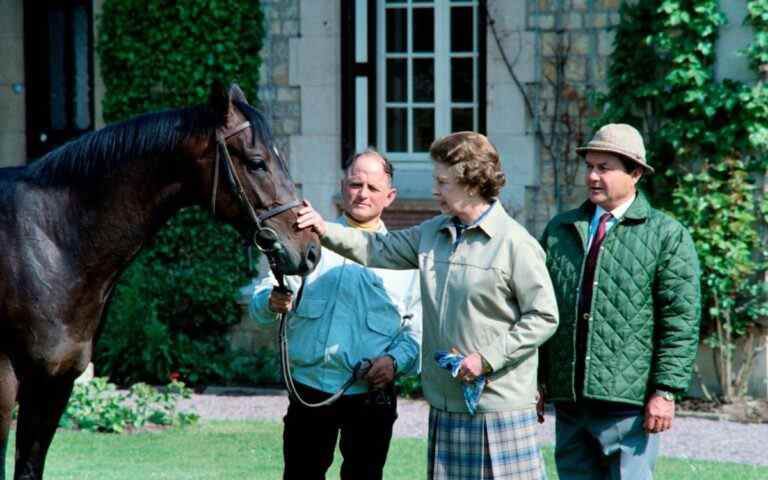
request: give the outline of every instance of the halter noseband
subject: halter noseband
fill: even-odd
[[[226,140],[234,135],[251,126],[250,122],[246,121],[230,129],[216,130],[216,157],[214,163],[214,174],[211,197],[211,214],[215,215],[217,188],[218,190],[219,165],[222,164],[227,176],[228,181],[240,204],[248,214],[252,221],[254,228],[252,243],[265,253],[270,253],[277,249],[278,239],[277,233],[271,228],[263,226],[263,222],[302,204],[300,200],[294,200],[285,204],[280,204],[258,214],[246,195],[241,181],[227,148]],[[270,245],[265,242],[260,243],[259,239],[268,239]]]

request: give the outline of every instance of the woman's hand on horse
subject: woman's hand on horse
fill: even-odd
[[[292,294],[287,292],[283,292],[273,289],[270,294],[269,301],[269,306],[270,310],[276,313],[286,313],[291,310],[292,304]]]
[[[304,200],[303,207],[298,211],[297,225],[299,229],[312,228],[318,235],[322,237],[326,230],[326,226],[325,221],[321,215],[312,207],[309,201]]]
[[[388,355],[383,355],[374,359],[371,367],[365,377],[365,379],[372,388],[382,388],[393,381],[395,376],[394,365],[392,358]]]

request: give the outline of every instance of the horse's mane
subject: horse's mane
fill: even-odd
[[[203,106],[198,106],[141,115],[85,135],[61,146],[28,165],[19,178],[38,186],[89,185],[110,174],[132,160],[167,154],[178,148],[179,144],[193,136],[210,134],[218,126],[216,116]],[[257,136],[268,147],[272,146],[272,134],[263,116],[250,105],[235,101],[235,105],[251,121],[254,143]]]

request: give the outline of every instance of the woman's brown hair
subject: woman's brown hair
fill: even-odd
[[[502,170],[498,153],[496,149],[484,135],[474,132],[465,131],[450,134],[433,142],[430,148],[430,154],[433,160],[449,166],[459,183],[477,192],[487,201],[498,196],[499,191],[506,182],[505,175]]]

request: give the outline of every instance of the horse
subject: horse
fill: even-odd
[[[139,116],[82,136],[25,166],[0,169],[0,242],[5,248],[0,260],[0,467],[4,466],[13,408],[18,403],[14,480],[42,480],[46,455],[73,387],[73,382],[88,365],[115,282],[134,257],[166,221],[181,208],[196,205],[207,206],[216,219],[228,223],[266,252],[272,267],[283,274],[306,274],[314,268],[320,257],[320,241],[314,233],[296,228],[297,211],[302,205],[263,116],[249,104],[239,87],[214,83],[207,104]],[[5,480],[5,468],[0,469],[0,480]]]

